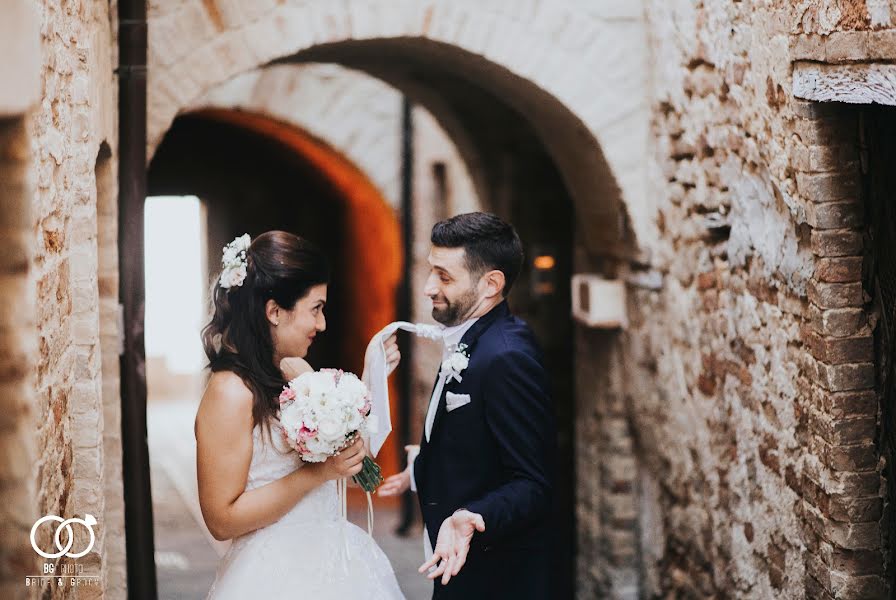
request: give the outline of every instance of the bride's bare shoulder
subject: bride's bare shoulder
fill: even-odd
[[[212,373],[209,379],[206,389],[206,396],[210,393],[217,395],[222,395],[230,397],[248,399],[251,401],[252,396],[252,392],[240,376],[233,372],[224,370]]]
[[[251,430],[252,412],[254,397],[252,392],[238,375],[229,371],[220,371],[212,374],[209,380],[198,409],[196,417],[197,430],[203,423],[215,428],[223,424],[248,424]]]

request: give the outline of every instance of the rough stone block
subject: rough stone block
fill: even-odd
[[[810,482],[804,486],[805,499],[815,506],[824,517],[839,522],[874,522],[880,519],[883,508],[883,500],[877,495],[855,497],[850,494],[825,492],[821,487]]]
[[[811,280],[808,289],[808,298],[810,302],[821,309],[834,309],[854,307],[861,307],[864,303],[863,289],[861,282],[849,283],[823,283]]]
[[[862,203],[854,201],[834,202],[821,204],[811,203],[807,204],[806,213],[807,223],[815,229],[854,229],[862,226],[864,220]]]
[[[838,338],[821,336],[812,332],[806,339],[810,349],[816,359],[829,364],[837,364],[871,362],[874,358],[873,340],[871,336],[844,337]]]
[[[824,389],[835,392],[842,391],[870,389],[874,387],[875,379],[874,363],[868,363],[829,365],[822,362],[816,362],[816,379]]]
[[[869,442],[852,445],[833,445],[823,444],[822,460],[828,468],[838,471],[853,471],[873,469],[878,464],[879,454],[877,447],[873,442]]]
[[[834,419],[828,415],[812,410],[809,414],[809,422],[813,430],[831,445],[844,445],[872,443],[875,437],[877,421],[877,416]]]
[[[845,171],[850,172],[858,169],[859,163],[859,156],[855,145],[849,144],[842,145],[813,145],[808,148],[808,167],[811,172],[829,172],[834,171],[841,172]]]
[[[869,575],[859,576],[844,572],[832,571],[831,576],[832,586],[831,590],[835,598],[839,600],[864,600],[872,598],[886,598],[888,588],[884,579],[877,575]]]
[[[810,303],[810,316],[812,329],[819,334],[826,336],[841,337],[854,336],[859,333],[871,333],[867,328],[867,317],[865,311],[860,308],[823,309]]]
[[[853,417],[871,417],[877,415],[878,407],[878,399],[877,394],[874,390],[831,392],[813,385],[812,395],[813,405],[817,407],[819,411],[828,415],[834,419],[841,419]]]
[[[850,229],[839,229],[835,230],[813,230],[810,237],[811,250],[816,256],[829,257],[854,256],[861,254],[863,246],[862,233],[856,230]]]
[[[896,30],[889,30],[875,31],[866,33],[867,37],[868,58],[872,60],[884,60],[889,61],[896,60]]]
[[[855,575],[867,575],[871,574],[878,575],[884,572],[884,562],[881,553],[875,550],[848,550],[834,547],[824,542],[820,549],[820,555],[825,564],[834,570],[851,573]]]
[[[854,143],[859,144],[859,128],[858,119],[850,108],[845,108],[841,105],[813,101],[806,104],[811,104],[815,114],[808,118],[799,118],[794,121],[794,131],[799,137],[803,144],[808,146],[817,145],[837,145]],[[800,186],[801,191],[811,185],[811,175],[803,175],[809,179]],[[836,108],[840,110],[836,113],[830,112]],[[816,177],[824,177],[824,175],[816,175]]]
[[[811,202],[820,203],[855,200],[860,194],[860,185],[857,173],[853,172],[844,173],[820,173],[812,174],[798,173],[797,178],[797,185],[801,194]]]
[[[852,550],[877,550],[880,546],[880,527],[878,522],[866,522],[854,523],[833,521],[819,514],[814,514],[809,519],[815,521],[814,525],[821,537],[835,547]]]
[[[795,35],[790,37],[790,55],[792,60],[804,60],[823,61],[825,58],[825,47],[824,38],[819,35],[809,34],[811,35]]]
[[[867,32],[861,31],[835,31],[828,36],[825,42],[825,62],[834,63],[862,60],[868,56],[868,36]]]
[[[827,495],[846,495],[852,497],[865,497],[878,494],[880,490],[881,478],[877,471],[858,471],[854,472],[844,471],[832,471],[820,463],[811,465],[807,464],[804,469],[804,475],[809,479],[815,482],[823,493]]]

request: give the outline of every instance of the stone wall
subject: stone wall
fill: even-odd
[[[579,3],[435,3],[375,5],[379,19],[360,3],[260,3],[249,10],[228,2],[151,3],[150,144],[157,143],[174,116],[230,77],[320,44],[414,37],[417,52],[383,45],[384,56],[431,60],[445,77],[463,74],[532,119],[533,128],[563,172],[577,208],[576,268],[628,280],[631,324],[625,332],[576,331],[576,447],[579,596],[849,598],[885,595],[881,546],[882,487],[871,314],[863,288],[861,110],[806,101],[831,100],[894,102],[892,65],[896,4],[882,0],[838,0],[753,3],[650,0],[642,13],[637,3],[593,2],[587,18],[578,18]],[[9,582],[32,569],[30,549],[6,545],[41,514],[99,517],[97,545],[81,563],[100,574],[107,597],[125,596],[118,397],[115,39],[106,4],[40,4],[42,75],[40,101],[25,117],[0,120],[0,194],[5,202],[0,219],[9,246],[2,256],[0,330],[0,444],[0,487],[4,518],[1,595],[22,593]],[[612,218],[632,226],[638,246],[630,257],[617,251],[597,256],[588,242]],[[358,150],[359,162],[394,197],[397,186],[395,163],[376,168],[368,151]],[[420,197],[442,197],[437,176],[417,190]],[[450,151],[446,159],[420,158],[419,176],[430,173],[433,163],[457,160]],[[419,208],[419,222],[439,216],[431,202]],[[454,47],[442,57],[427,53],[436,43]],[[650,116],[651,153],[646,156],[645,114]],[[458,206],[476,207],[469,187]],[[451,70],[438,61],[466,60],[479,57]],[[425,231],[419,231],[417,253],[423,258]],[[231,106],[265,98],[251,93]],[[644,37],[651,59],[641,60]]]
[[[48,3],[40,7],[43,67],[42,100],[29,117],[36,184],[32,220],[38,357],[36,375],[37,444],[41,452],[31,471],[38,486],[37,505],[39,513],[82,518],[88,513],[97,517],[96,542],[90,554],[77,560],[85,575],[100,575],[99,586],[79,589],[78,596],[124,597],[123,507],[121,481],[117,381],[116,261],[114,149],[117,145],[117,114],[113,75],[116,53],[109,6],[102,4],[57,5]],[[76,594],[68,590],[53,586],[53,598]],[[105,233],[98,240],[98,202]],[[103,378],[103,366],[112,371],[107,382]],[[43,536],[46,543],[52,531],[48,526]],[[104,326],[100,328],[102,294]],[[102,243],[103,259],[99,258],[98,243]]]
[[[790,58],[809,15],[865,3],[801,3],[801,8],[775,3],[766,7],[736,3],[662,3],[648,7],[653,68],[653,133],[652,188],[659,202],[656,218],[661,237],[648,264],[652,278],[662,278],[662,289],[644,289],[638,273],[630,273],[632,325],[621,337],[624,400],[638,459],[636,470],[617,452],[608,459],[638,489],[640,542],[630,552],[644,593],[680,597],[881,597],[884,593],[879,523],[881,500],[876,433],[878,404],[874,392],[872,341],[862,289],[862,214],[858,167],[859,127],[855,108],[813,105],[793,98]],[[597,479],[586,481],[592,498],[619,484]],[[611,521],[595,510],[604,539],[615,539]],[[843,16],[832,27],[844,29],[850,21]],[[612,412],[607,412],[596,423],[612,423]]]

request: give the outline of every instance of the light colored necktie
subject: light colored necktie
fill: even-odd
[[[440,368],[437,381],[430,400],[426,416],[424,431],[427,443],[429,442],[434,421],[437,411],[438,404],[442,394],[447,376],[444,370]],[[445,357],[445,351],[443,347],[442,361]]]
[[[415,324],[408,322],[395,322],[388,325],[375,335],[368,350],[366,370],[367,376],[366,383],[371,394],[371,415],[375,416],[378,423],[377,431],[370,433],[370,451],[375,457],[392,430],[388,386],[388,378],[384,342],[392,334],[399,329],[405,330],[420,336],[435,340],[443,340],[442,328],[436,325],[424,324]],[[429,424],[429,414],[427,414],[427,424]],[[439,394],[442,389],[439,385]]]

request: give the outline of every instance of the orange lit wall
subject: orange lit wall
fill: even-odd
[[[369,179],[343,155],[295,126],[257,114],[232,110],[211,109],[198,112],[201,116],[235,125],[269,137],[292,149],[328,179],[339,192],[345,204],[345,256],[353,258],[345,262],[350,271],[345,278],[352,309],[338,317],[346,320],[345,330],[358,332],[358,337],[344,340],[341,353],[347,362],[342,368],[361,374],[366,346],[371,336],[396,318],[396,291],[402,276],[402,249],[400,227],[393,210]],[[386,475],[396,473],[400,469],[394,430],[376,459]],[[397,409],[399,401],[394,379],[390,383],[390,393],[393,430],[399,429]]]

